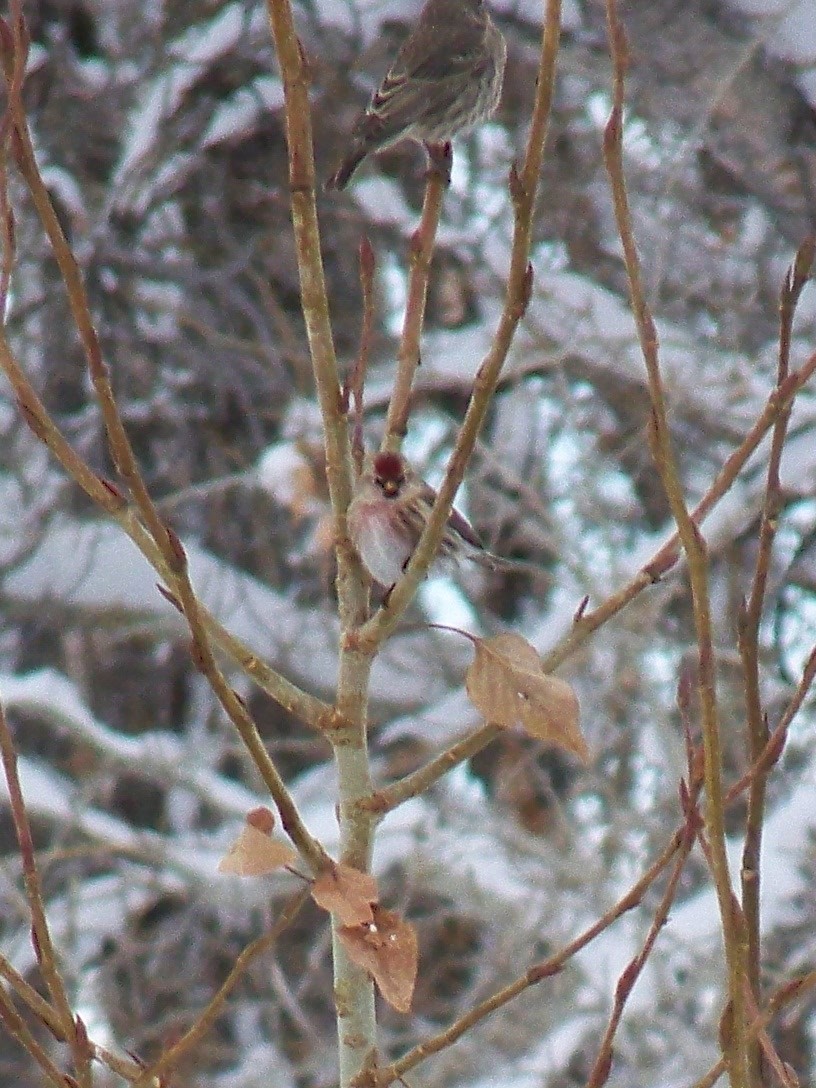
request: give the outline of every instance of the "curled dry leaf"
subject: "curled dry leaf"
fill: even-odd
[[[247,821],[240,834],[218,866],[219,872],[236,874],[243,876],[256,876],[265,875],[295,861],[298,855],[295,850],[283,841],[272,838]]]
[[[273,812],[266,806],[259,806],[249,811],[246,817],[246,823],[267,835],[270,835],[275,825],[275,817]]]
[[[373,909],[373,921],[352,926],[344,926],[339,929],[339,937],[349,956],[357,965],[367,970],[372,976],[384,999],[396,1010],[404,1013],[410,1010],[418,965],[418,943],[415,929],[397,914],[374,904]]]
[[[542,671],[540,658],[534,648],[518,634],[508,633],[485,639],[476,639],[476,657],[467,671],[466,684],[469,697],[488,722],[506,728],[519,724],[529,734],[548,743],[567,750],[586,763],[589,756],[587,744],[580,730],[578,699],[568,683]]]
[[[374,917],[372,907],[377,902],[378,894],[376,880],[371,874],[365,873],[349,866],[337,863],[319,875],[313,884],[311,894],[316,903],[325,910],[336,915],[344,926],[353,926],[363,923],[372,922]]]

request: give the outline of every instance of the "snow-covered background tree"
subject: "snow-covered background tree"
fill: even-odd
[[[519,993],[406,1076],[432,1088],[609,1086],[648,1088],[699,1084],[733,1038],[721,1021],[728,984],[716,884],[699,843],[672,874],[684,837],[642,893],[625,898],[694,816],[677,798],[690,739],[701,744],[700,645],[686,562],[666,558],[676,523],[650,439],[652,406],[608,172],[614,85],[604,0],[564,2],[557,75],[532,230],[533,289],[457,500],[492,550],[530,564],[527,572],[432,575],[374,661],[367,705],[374,785],[399,782],[484,723],[464,689],[471,644],[429,622],[484,634],[522,634],[578,693],[588,764],[510,729],[388,814],[377,829],[373,866],[382,900],[418,933],[419,972],[410,1014],[378,1005],[380,1060],[384,1068],[517,980]],[[252,1],[25,0],[30,46],[22,96],[36,164],[79,269],[123,424],[158,514],[179,535],[199,601],[245,650],[215,639],[222,665],[311,835],[338,856],[337,779],[328,736],[306,722],[337,697],[340,625],[323,431],[304,320],[293,231],[282,72],[264,4]],[[14,261],[5,310],[5,341],[70,448],[116,487],[89,497],[40,440],[44,430],[7,381],[0,386],[0,695],[13,737],[51,937],[68,1000],[94,1044],[119,1057],[118,1074],[95,1061],[92,1084],[119,1085],[137,1077],[129,1052],[149,1066],[194,1027],[248,944],[271,930],[303,883],[286,873],[251,879],[217,871],[249,811],[270,803],[267,783],[220,701],[183,616],[155,587],[164,581],[123,531],[147,538],[128,506],[59,263],[38,214],[15,129],[11,21],[4,39],[2,259]],[[791,721],[782,755],[721,808],[734,886],[750,921],[751,878],[739,878],[746,828],[762,827],[761,948],[749,977],[760,1006],[778,997],[750,1084],[786,1075],[774,1052],[806,1083],[814,1080],[814,715],[803,672],[816,638],[816,401],[804,382],[789,421],[778,486],[767,487],[780,349],[780,294],[798,247],[816,228],[816,26],[812,2],[655,0],[621,7],[630,53],[622,128],[623,166],[647,301],[661,337],[659,358],[674,451],[687,505],[716,498],[703,523],[725,792],[756,764],[763,731]],[[455,145],[452,185],[443,197],[405,451],[433,482],[441,481],[503,306],[515,219],[507,177],[528,146],[541,50],[543,3],[505,0],[492,5],[510,48],[502,104],[494,120]],[[338,1082],[330,917],[309,899],[277,940],[254,950],[167,1082],[193,1086],[322,1088]],[[344,195],[316,193],[327,291],[342,378],[352,369],[364,316],[358,253],[365,234],[376,256],[364,430],[370,446],[383,434],[425,185],[420,152],[403,145],[367,164]],[[406,0],[301,0],[294,13],[308,79],[318,181],[334,166],[353,117],[381,76],[418,5]],[[0,1084],[35,1083],[37,1040],[59,1070],[71,1067],[53,1024],[19,980],[42,986],[20,848],[4,786],[0,899]],[[816,292],[802,290],[789,344],[791,371],[807,366],[816,348]],[[659,933],[631,995],[617,984],[658,918]],[[608,1070],[604,1040],[619,988],[626,997]],[[765,412],[764,437],[743,465],[732,460]],[[584,947],[569,947],[602,918],[610,923]],[[763,605],[755,638],[744,600]]]

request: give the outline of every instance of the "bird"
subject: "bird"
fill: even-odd
[[[425,145],[432,163],[448,182],[450,171],[450,141],[454,135],[468,131],[493,114],[500,100],[506,57],[506,42],[493,21],[483,0],[427,0],[411,33],[404,42],[388,72],[352,128],[349,149],[326,184],[326,189],[343,190],[362,161],[369,155],[408,138]]]
[[[414,552],[430,515],[437,493],[408,462],[401,454],[385,451],[366,456],[347,511],[347,524],[350,539],[364,567],[375,582],[390,589],[397,582]],[[440,556],[456,561],[467,559],[493,570],[507,569],[542,572],[531,564],[502,558],[487,550],[476,532],[464,516],[454,508],[449,515],[440,544]]]

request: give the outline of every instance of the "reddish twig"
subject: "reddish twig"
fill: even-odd
[[[192,636],[192,654],[194,663],[203,674],[237,731],[254,762],[278,810],[284,829],[316,875],[330,863],[327,854],[318,841],[310,835],[285,784],[272,759],[243,700],[227,682],[216,661],[198,602],[189,580],[186,554],[180,541],[173,532],[170,537],[174,557],[173,570],[179,594],[178,603],[189,624]]]
[[[389,405],[382,448],[398,452],[407,429],[411,390],[415,373],[420,361],[420,341],[424,320],[430,269],[443,198],[446,188],[445,180],[438,171],[429,169],[420,224],[410,241],[410,270],[407,301],[397,359],[397,371]]]
[[[135,1081],[133,1088],[149,1088],[163,1082],[162,1078],[172,1071],[192,1048],[200,1044],[216,1022],[228,997],[253,961],[271,949],[277,942],[281,935],[293,922],[311,893],[311,885],[307,885],[291,898],[270,930],[246,946],[236,959],[226,978],[192,1026],[150,1066],[144,1069]]]
[[[642,947],[621,974],[615,992],[613,1009],[595,1062],[585,1088],[601,1088],[608,1078],[612,1066],[614,1037],[623,1014],[626,1002],[650,955],[659,934],[666,922],[677,891],[684,867],[695,842],[700,826],[700,820],[697,804],[701,782],[699,778],[690,791],[682,793],[686,816],[684,834],[667,884]],[[692,756],[689,769],[691,774],[694,760]]]
[[[647,890],[683,848],[687,832],[685,823],[673,835],[660,855],[625,895],[614,905],[582,933],[552,956],[531,966],[517,979],[476,1006],[443,1031],[413,1048],[396,1061],[358,1079],[358,1088],[385,1088],[432,1055],[450,1046],[475,1025],[538,983],[559,973],[568,961],[614,923],[620,917],[637,906]]]
[[[687,507],[670,434],[664,386],[660,369],[657,332],[644,293],[623,168],[623,124],[625,73],[628,66],[628,49],[624,29],[619,18],[616,0],[607,0],[607,23],[613,67],[613,108],[604,133],[604,160],[609,174],[618,233],[622,244],[631,304],[647,376],[652,411],[649,432],[653,456],[687,559],[699,659],[699,690],[703,739],[706,829],[709,841],[711,870],[718,898],[728,977],[728,1006],[732,1031],[724,1036],[733,1088],[747,1088],[749,1081],[749,1063],[743,981],[746,973],[746,945],[742,912],[735,907],[726,850],[721,743],[718,712],[709,589],[708,555],[704,539]]]
[[[747,724],[747,746],[751,762],[757,764],[769,740],[768,723],[762,709],[759,669],[759,632],[770,570],[771,556],[781,504],[780,468],[792,407],[792,403],[778,416],[773,429],[752,587],[739,620],[738,645],[743,665]],[[753,776],[750,786],[741,870],[742,906],[746,921],[748,946],[747,977],[754,1002],[759,1002],[761,953],[760,940],[760,864],[767,778],[773,763]],[[790,350],[793,321],[797,304],[808,279],[816,246],[812,238],[800,247],[785,279],[780,295],[780,325],[777,376],[777,390],[787,380],[790,372]],[[752,1045],[751,1063],[755,1084],[761,1080],[761,1056],[759,1044]],[[782,753],[779,746],[776,758]]]
[[[356,473],[360,475],[364,453],[363,423],[364,419],[364,391],[374,329],[374,286],[375,254],[369,239],[365,237],[360,241],[359,252],[360,281],[363,306],[363,317],[359,351],[349,377],[344,387],[344,401],[346,410],[353,406],[352,454]]]
[[[588,611],[584,607],[577,616],[570,632],[545,656],[543,664],[545,671],[553,671],[587,641],[591,634],[624,608],[644,590],[657,582],[677,563],[680,552],[680,537],[676,531],[629,583],[611,595],[595,609]],[[770,394],[764,408],[740,445],[727,459],[711,486],[692,512],[693,521],[698,528],[706,517],[729,490],[745,465],[776,421],[816,372],[816,352],[814,352],[798,371],[792,372],[784,383]]]
[[[805,996],[816,988],[816,971],[811,971],[805,975],[780,985],[772,995],[762,1012],[750,1025],[747,1032],[749,1040],[754,1040],[771,1022],[781,1009]],[[688,1088],[711,1088],[726,1071],[726,1061],[724,1057],[719,1059],[705,1075]]]
[[[33,839],[17,770],[17,754],[2,706],[0,704],[0,752],[7,784],[10,807],[21,858],[26,896],[32,919],[31,936],[37,960],[59,1023],[61,1033],[71,1046],[75,1061],[75,1067],[84,1084],[90,1085],[89,1058],[80,1046],[73,1014],[59,969],[57,955],[53,945],[47,921],[41,883],[36,862]]]
[[[503,731],[499,726],[486,724],[455,742],[419,769],[386,787],[375,791],[370,796],[358,802],[359,807],[374,814],[380,818],[411,798],[419,796],[455,767],[471,758],[485,747]]]
[[[34,1015],[58,1042],[67,1042],[59,1017],[52,1005],[41,996],[11,965],[4,957],[0,956],[0,975],[21,1001],[25,1003]],[[103,1046],[90,1042],[94,1057],[125,1080],[134,1081],[141,1068],[133,1060],[120,1058]],[[0,993],[9,998],[4,988],[0,987]]]
[[[56,1066],[46,1051],[33,1034],[15,1007],[5,989],[0,986],[0,1020],[4,1023],[10,1037],[17,1040],[35,1061],[49,1081],[59,1088],[66,1088],[67,1081],[65,1076]]]
[[[816,677],[816,647],[810,653],[798,685],[780,721],[768,738],[763,748],[747,771],[729,789],[726,795],[726,803],[729,804],[750,785],[756,775],[766,775],[782,754],[790,725],[800,708]]]
[[[295,29],[289,0],[267,0],[267,10],[283,83],[292,221],[299,275],[301,302],[317,394],[324,426],[327,478],[331,503],[337,529],[338,601],[341,623],[344,629],[356,625],[367,608],[366,585],[359,566],[352,561],[345,528],[345,513],[351,497],[352,469],[349,435],[337,367],[321,252],[319,227],[315,198],[315,177],[308,68]]]

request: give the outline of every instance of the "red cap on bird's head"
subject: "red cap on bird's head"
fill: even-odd
[[[378,452],[373,459],[373,469],[376,480],[390,489],[396,489],[405,481],[405,464],[403,459],[399,454],[391,452]]]

